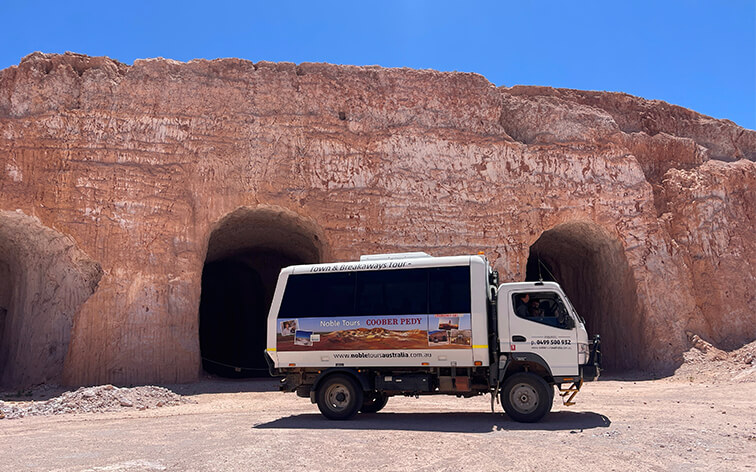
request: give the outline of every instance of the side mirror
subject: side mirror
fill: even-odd
[[[575,328],[575,322],[573,318],[569,316],[566,312],[560,312],[560,313],[557,319],[561,328],[567,329],[571,329]]]

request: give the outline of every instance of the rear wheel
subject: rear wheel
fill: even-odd
[[[364,396],[362,407],[360,409],[360,413],[375,413],[381,410],[386,405],[388,400],[388,396],[381,392],[374,392],[366,392]]]
[[[363,393],[361,389],[352,378],[344,375],[334,374],[325,379],[318,388],[316,397],[318,407],[322,414],[326,417],[333,420],[344,420],[352,418],[363,404]]]
[[[540,377],[531,373],[518,373],[509,378],[506,382],[501,392],[501,402],[507,414],[514,420],[520,422],[537,422],[550,411],[553,400],[553,389],[549,393],[549,385]]]

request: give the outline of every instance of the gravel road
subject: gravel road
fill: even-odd
[[[217,380],[168,387],[192,403],[141,410],[126,408],[113,412],[69,414],[0,420],[0,471],[240,471],[269,470],[344,471],[355,470],[470,471],[493,470],[756,470],[756,382],[705,381],[675,377],[653,381],[607,380],[586,384],[573,408],[556,403],[551,414],[538,424],[513,423],[496,404],[497,414],[490,413],[490,397],[459,399],[451,397],[392,398],[382,412],[345,422],[327,421],[308,400],[275,391],[274,380],[231,381]]]

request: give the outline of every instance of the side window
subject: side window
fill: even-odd
[[[289,276],[278,317],[283,318],[344,316],[353,315],[354,309],[355,272],[344,272],[342,273],[305,274],[296,274]]]
[[[278,318],[387,315],[471,313],[470,266],[432,268],[305,274],[293,274],[289,276],[279,312]]]
[[[429,282],[429,313],[434,314],[465,313],[471,313],[470,276],[470,270],[469,266],[461,266],[459,267],[443,267],[430,269]]]
[[[553,292],[529,292],[525,293],[515,293],[512,300],[515,313],[518,317],[534,322],[565,329],[570,329],[572,324],[565,303],[557,293]]]
[[[358,272],[356,276],[357,315],[387,315],[420,314],[427,313],[428,282],[426,269],[417,269],[413,270],[398,270]]]

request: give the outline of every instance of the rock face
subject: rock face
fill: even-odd
[[[35,53],[0,73],[0,382],[7,386],[59,380],[68,384],[174,382],[196,380],[203,366],[238,366],[254,361],[232,357],[240,350],[261,352],[265,342],[258,337],[279,268],[291,263],[356,259],[360,254],[422,250],[437,256],[484,251],[506,282],[537,278],[538,260],[563,284],[593,333],[602,333],[609,368],[667,372],[680,364],[692,333],[721,349],[734,349],[756,338],[756,132],[679,107],[622,94],[529,87],[498,88],[474,74],[318,64],[254,63],[235,59],[181,63],[164,59],[142,60],[128,66],[106,58]],[[232,280],[244,280],[254,288],[228,296]],[[256,314],[251,323],[231,314],[241,306]],[[228,279],[209,279],[222,272]]]

